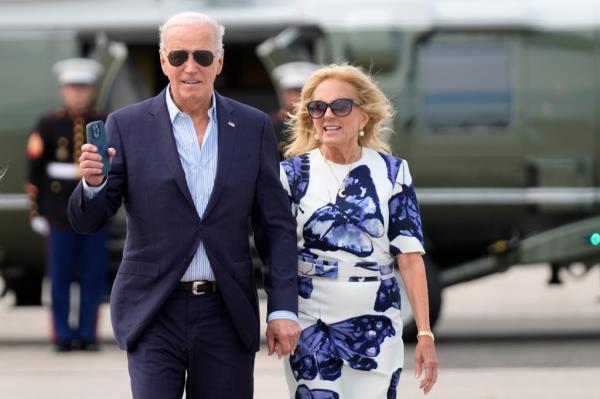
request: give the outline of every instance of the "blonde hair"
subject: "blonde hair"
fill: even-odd
[[[287,158],[302,154],[320,146],[320,141],[314,138],[315,131],[312,120],[306,108],[307,103],[311,101],[315,90],[322,82],[328,79],[337,79],[347,82],[357,89],[361,110],[369,116],[368,122],[364,128],[364,136],[358,136],[358,144],[387,154],[391,154],[390,146],[378,136],[384,130],[392,130],[383,126],[384,121],[395,115],[391,103],[370,77],[360,68],[347,64],[331,64],[322,67],[312,73],[302,90],[300,100],[295,107],[295,113],[289,117],[288,127],[291,134],[291,141],[285,148],[284,156]]]

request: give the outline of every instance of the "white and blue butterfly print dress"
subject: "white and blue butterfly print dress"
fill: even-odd
[[[281,181],[288,193],[297,222],[298,251],[299,315],[302,331],[295,354],[285,361],[286,375],[292,399],[394,399],[403,364],[403,350],[400,293],[393,271],[393,256],[399,253],[417,252],[424,253],[420,215],[412,181],[406,161],[364,147],[360,160],[351,165],[328,163],[317,149],[281,163]]]

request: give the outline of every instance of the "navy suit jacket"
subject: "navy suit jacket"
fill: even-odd
[[[218,162],[214,187],[204,214],[198,215],[187,185],[177,150],[163,90],[158,96],[116,111],[109,116],[106,126],[110,145],[118,151],[112,162],[106,185],[92,200],[84,200],[81,181],[70,198],[68,211],[71,224],[78,233],[89,233],[100,229],[123,203],[127,212],[127,233],[122,260],[111,293],[111,319],[116,339],[121,349],[130,349],[181,279],[202,240],[221,294],[242,341],[251,350],[259,350],[259,311],[249,241],[250,227],[254,228],[255,243],[264,265],[266,290],[268,295],[268,312],[279,310],[297,312],[296,255],[295,222],[291,214],[288,199],[279,179],[278,153],[271,123],[266,113],[216,94],[218,126]]]

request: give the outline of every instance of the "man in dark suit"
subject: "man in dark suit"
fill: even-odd
[[[297,321],[296,246],[295,226],[284,190],[279,182],[277,149],[270,121],[263,112],[221,96],[214,91],[214,80],[223,67],[223,27],[205,14],[183,13],[170,18],[161,28],[160,51],[161,66],[170,83],[158,96],[115,112],[109,116],[107,123],[111,168],[107,178],[101,174],[100,156],[93,145],[83,145],[80,163],[83,179],[70,198],[69,217],[75,230],[87,233],[100,229],[124,202],[127,213],[127,237],[121,265],[112,290],[111,315],[116,338],[120,347],[127,350],[133,398],[181,398],[184,388],[188,398],[217,399],[245,399],[253,396],[252,376],[255,353],[259,346],[259,315],[248,238],[250,223],[254,229],[255,243],[265,265],[265,286],[268,296],[268,318],[267,337],[270,354],[287,355],[294,350],[301,331]]]

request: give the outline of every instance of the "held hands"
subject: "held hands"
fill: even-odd
[[[279,358],[293,354],[295,350],[300,336],[301,330],[299,323],[295,321],[286,319],[275,319],[268,322],[267,327],[266,334],[269,352],[268,351],[269,356],[276,352],[278,357]]]
[[[424,368],[425,372],[425,377],[421,380],[419,388],[423,390],[424,394],[428,393],[436,382],[438,373],[438,362],[434,342],[430,337],[424,336],[418,338],[418,341],[415,352],[415,374],[418,379],[421,375]]]
[[[90,187],[96,187],[101,185],[105,177],[102,173],[102,158],[97,151],[97,147],[91,144],[84,144],[81,148],[81,156],[79,157],[80,169],[80,173]],[[111,160],[116,154],[116,150],[111,147],[108,150],[108,155]]]

